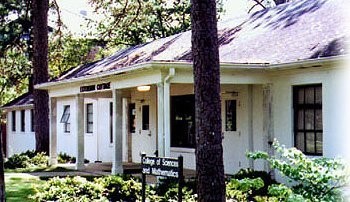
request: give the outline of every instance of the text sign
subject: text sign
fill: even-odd
[[[94,85],[82,86],[80,88],[80,92],[86,92],[98,90],[110,89],[110,83],[101,83],[99,84]]]
[[[177,159],[171,158],[167,158],[153,157],[143,156],[142,161],[142,174],[151,175],[161,176],[178,178],[179,176],[179,160]]]

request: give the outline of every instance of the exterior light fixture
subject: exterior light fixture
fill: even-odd
[[[146,86],[139,86],[137,87],[137,91],[142,92],[146,92],[150,90],[151,86],[144,85]]]

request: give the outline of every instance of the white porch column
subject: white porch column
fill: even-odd
[[[164,155],[166,156],[170,156],[170,117],[170,84],[166,82],[164,84]]]
[[[250,151],[254,151],[254,144],[253,123],[253,86],[254,85],[250,84],[248,86],[248,104],[247,102],[248,110],[248,137],[249,149]],[[249,158],[249,167],[252,169],[254,169],[254,163],[253,159]]]
[[[157,129],[158,127],[157,134],[157,140],[158,144],[157,146],[158,154],[160,157],[164,157],[165,152],[164,149],[164,87],[163,83],[158,83],[157,86]]]
[[[122,94],[121,90],[114,90],[112,91],[113,103],[113,140],[114,138],[113,144],[114,152],[113,150],[112,169],[112,174],[114,174],[123,173],[122,160],[122,131]]]
[[[76,160],[75,169],[79,170],[80,169],[84,168],[84,97],[82,94],[78,94],[75,96],[76,108],[76,112],[75,127],[75,131],[77,139],[76,152]]]
[[[274,137],[273,111],[273,88],[272,90],[273,85],[271,84],[264,84],[263,87],[263,139],[264,149],[268,154],[272,154],[271,142],[272,144]],[[268,164],[266,162],[265,166],[265,170],[269,170]]]
[[[128,114],[128,102],[129,104],[128,98],[122,98],[122,134],[122,142],[123,146],[122,148],[123,154],[123,158],[122,158],[124,162],[127,162],[128,160],[128,137],[128,127],[129,129],[128,122],[129,119]]]
[[[49,152],[50,159],[49,164],[51,165],[55,165],[58,163],[57,158],[57,98],[51,97],[49,101],[49,114],[50,126],[50,143]]]

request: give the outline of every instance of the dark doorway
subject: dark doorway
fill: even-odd
[[[195,102],[194,95],[183,95],[179,96],[172,96],[171,99],[171,147],[176,147],[195,148]]]

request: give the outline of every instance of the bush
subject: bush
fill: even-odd
[[[18,154],[15,154],[7,159],[4,164],[4,167],[7,169],[26,168],[34,167],[39,166],[47,166],[48,162],[48,156],[43,152],[36,152],[32,150],[28,150],[28,151]]]
[[[260,178],[248,179],[250,178],[239,179],[232,179],[227,183],[226,188],[226,195],[227,199],[231,199],[239,201],[251,201],[252,199],[252,191],[260,189],[265,186],[264,185],[264,181]]]
[[[5,161],[4,166],[5,169],[12,169],[21,168],[25,168],[29,167],[29,157],[21,154],[14,154]]]
[[[69,202],[82,201],[89,201],[93,200],[97,201],[108,200],[102,196],[104,189],[102,185],[88,181],[85,178],[77,176],[78,177],[69,177],[63,178],[55,177],[50,179],[43,185],[35,189],[36,193],[33,197],[32,195],[31,198],[38,202],[47,201],[65,201]]]
[[[111,201],[136,201],[141,199],[141,196],[142,184],[128,177],[124,177],[124,178],[120,176],[115,175],[117,176],[108,176],[96,179],[94,183],[98,184],[104,188],[103,195]]]
[[[60,163],[70,163],[72,161],[72,157],[66,153],[59,153],[57,159],[59,164]]]
[[[249,169],[242,169],[240,170],[235,174],[230,178],[232,178],[240,180],[243,179],[254,179],[259,178],[263,180],[264,186],[258,189],[256,189],[252,190],[252,192],[249,198],[250,199],[251,199],[255,196],[260,195],[267,195],[269,185],[276,184],[278,183],[273,179],[272,178],[270,174],[265,171],[259,171],[248,168]]]
[[[341,200],[341,197],[339,188],[346,185],[348,176],[346,172],[345,163],[338,159],[328,159],[324,158],[316,159],[312,159],[307,157],[300,151],[295,148],[288,149],[283,146],[280,146],[278,142],[274,141],[273,146],[276,155],[270,156],[264,152],[249,153],[248,157],[255,159],[264,159],[269,162],[270,166],[297,183],[298,185],[292,188],[294,193],[302,195],[306,200],[317,201],[337,201]]]

